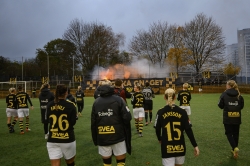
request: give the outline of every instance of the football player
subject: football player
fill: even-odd
[[[67,92],[67,88],[64,84],[60,84],[56,86],[55,98],[54,101],[49,102],[47,106],[46,118],[49,122],[50,123],[49,130],[49,134],[47,142],[47,148],[51,164],[51,166],[59,166],[61,162],[61,158],[64,157],[67,164],[67,166],[75,166],[76,144],[75,136],[74,131],[74,126],[76,123],[76,107],[75,103],[70,101],[71,100],[66,100]]]
[[[41,121],[43,124],[44,129],[45,139],[48,139],[48,122],[45,117],[46,115],[47,104],[51,101],[55,100],[54,99],[54,95],[50,90],[50,85],[47,83],[45,83],[41,86],[40,91],[39,98],[41,114]]]
[[[180,166],[184,164],[185,158],[186,149],[184,137],[184,131],[188,136],[190,141],[194,148],[194,155],[197,156],[199,155],[199,149],[196,142],[191,126],[188,122],[188,117],[186,111],[182,109],[174,104],[175,98],[175,93],[174,89],[168,88],[165,92],[164,98],[166,101],[166,105],[162,109],[158,110],[156,117],[155,124],[155,129],[158,140],[161,145],[161,149],[162,163],[165,166]]]
[[[149,115],[149,122],[152,123],[152,116],[153,102],[152,98],[156,97],[154,96],[154,92],[150,86],[149,82],[147,82],[146,81],[145,86],[142,91],[143,94],[145,99],[144,107],[145,115],[146,127],[148,124],[148,113]]]
[[[94,143],[98,148],[99,153],[102,157],[103,163],[104,166],[112,166],[112,155],[116,157],[117,166],[125,166],[126,154],[127,153],[131,154],[131,127],[130,122],[132,117],[131,116],[130,111],[126,105],[125,101],[120,97],[114,94],[114,89],[110,81],[106,80],[102,84],[99,88],[100,88],[100,95],[94,102],[92,107],[91,118],[91,127],[92,139]]]
[[[76,92],[76,96],[75,94],[76,98],[76,102],[78,109],[78,115],[81,116],[83,115],[81,114],[84,108],[84,98],[85,96],[84,91],[83,91],[81,86],[78,86],[78,90]]]
[[[135,124],[137,131],[138,132],[140,137],[144,136],[143,135],[142,133],[143,129],[143,119],[145,115],[144,110],[144,104],[145,100],[144,96],[141,92],[141,86],[139,84],[135,84],[134,87],[134,92],[131,98],[131,103],[133,107],[133,113],[135,121]]]
[[[191,114],[191,110],[190,106],[191,94],[189,90],[188,92],[188,85],[189,87],[188,83],[184,83],[183,85],[183,89],[180,91],[178,93],[177,99],[180,103],[180,105],[179,103],[180,107],[184,109],[187,112],[188,118]],[[190,125],[191,123],[190,119],[189,120]]]
[[[13,87],[9,89],[10,94],[7,96],[6,97],[6,102],[7,106],[6,110],[7,120],[7,124],[9,131],[9,133],[13,133],[14,131],[14,126],[16,123],[18,119],[17,112],[17,107],[16,98],[15,91],[16,93],[15,87],[14,89]],[[11,122],[13,116],[14,118],[14,119],[12,123]]]
[[[239,91],[238,86],[234,80],[228,80],[226,86],[226,90],[221,94],[220,99],[218,104],[219,108],[223,109],[223,122],[225,130],[225,134],[227,137],[228,141],[230,144],[232,149],[231,151],[233,155],[234,158],[237,159],[239,150],[238,145],[239,139],[239,135],[241,120],[241,111],[244,107],[244,100]]]
[[[30,131],[31,129],[29,127],[29,110],[28,101],[32,110],[33,109],[33,105],[28,94],[25,92],[23,90],[22,86],[19,86],[18,89],[18,93],[16,95],[17,104],[18,110],[17,110],[19,121],[20,134],[24,134],[23,125],[23,120],[24,116],[26,118],[26,122],[25,126],[26,128],[26,132]]]

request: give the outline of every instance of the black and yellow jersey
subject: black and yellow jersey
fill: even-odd
[[[46,117],[50,124],[49,129],[49,133],[48,142],[63,143],[69,143],[75,141],[74,128],[74,126],[76,122],[76,113],[77,115],[76,109],[76,105],[72,102],[67,100],[61,99],[56,105],[54,101],[49,102],[47,106],[47,108]]]
[[[83,91],[77,91],[75,96],[76,98],[76,103],[83,103],[84,102],[83,97],[85,96]]]
[[[177,100],[180,101],[180,106],[190,106],[191,94],[188,90],[182,90],[178,92]]]
[[[133,106],[133,108],[137,108],[144,107],[144,104],[145,100],[144,95],[140,92],[136,92],[132,95],[131,99],[131,103]]]
[[[18,92],[16,95],[17,106],[18,110],[20,108],[29,108],[28,103],[29,101],[30,106],[34,106],[33,105],[28,94],[24,92]]]
[[[10,95],[6,96],[6,100],[7,108],[16,109],[17,109],[16,95],[14,94],[8,94]]]
[[[183,131],[185,130],[193,146],[196,147],[197,145],[192,131],[191,126],[188,121],[188,117],[186,111],[177,106],[173,106],[172,109],[170,106],[166,105],[166,106],[158,111],[156,117],[155,124],[156,134],[159,141],[161,141],[161,144],[162,158],[167,158],[171,157],[184,156],[186,151],[186,149],[184,137],[184,133]]]
[[[152,100],[152,98],[156,97],[154,96],[154,92],[151,87],[145,87],[142,91],[142,92],[144,95],[145,100]]]

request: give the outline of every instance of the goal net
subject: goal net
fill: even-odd
[[[8,81],[10,82],[0,82],[0,90],[3,91],[9,90],[9,88],[14,87],[17,91],[18,87],[18,86],[22,86],[22,87],[26,93],[27,91],[27,89],[30,88],[30,83],[27,83],[27,81],[12,81],[14,82]]]

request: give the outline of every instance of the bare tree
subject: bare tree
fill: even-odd
[[[164,66],[165,60],[166,59],[170,41],[169,36],[169,30],[168,23],[166,22],[157,22],[159,23],[155,23],[151,24],[148,31],[143,30],[139,30],[136,32],[136,36],[133,36],[129,46],[130,51],[136,56],[142,57],[143,56],[150,60],[152,64],[157,64],[157,63],[162,67]]]
[[[178,74],[180,70],[185,70],[185,67],[188,65],[193,64],[193,61],[192,61],[188,58],[191,54],[192,53],[189,49],[185,48],[185,46],[183,40],[184,36],[183,35],[183,27],[175,25],[171,25],[169,29],[170,33],[170,38],[171,42],[170,43],[170,47],[166,61],[170,68],[171,69],[172,67],[172,72],[176,72]]]
[[[207,17],[202,13],[196,16],[193,20],[188,23],[186,23],[183,30],[184,30],[184,40],[186,48],[192,51],[192,53],[190,57],[189,55],[190,60],[194,62],[191,66],[194,70],[198,73],[203,70],[203,66],[206,64],[210,64],[214,62],[216,60],[217,63],[221,62],[223,58],[223,54],[225,49],[225,45],[224,38],[222,34],[222,28],[216,24],[212,17]]]
[[[63,35],[64,39],[68,40],[74,44],[76,48],[76,53],[75,57],[77,61],[81,64],[84,72],[88,72],[93,70],[93,68],[97,65],[97,61],[99,61],[99,66],[105,67],[108,66],[110,61],[111,61],[112,57],[118,55],[119,51],[119,46],[123,45],[125,38],[123,34],[115,34],[111,27],[106,26],[100,23],[85,23],[75,18],[70,24],[68,28]]]

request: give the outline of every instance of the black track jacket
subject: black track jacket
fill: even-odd
[[[127,150],[130,155],[131,151],[131,127],[130,122],[132,118],[129,110],[124,100],[120,96],[114,95],[114,88],[108,85],[103,85],[98,87],[100,96],[94,102],[92,107],[91,120],[91,124],[92,138],[95,145],[106,146],[112,145],[126,140]]]
[[[242,96],[238,96],[239,94],[237,90],[233,89],[227,89],[226,91],[221,94],[218,105],[219,107],[219,108],[223,109],[223,124],[234,124],[236,125],[241,124],[241,111],[244,107],[244,100]]]
[[[54,100],[54,95],[49,89],[45,88],[46,89],[42,89],[40,94],[39,95],[40,109],[42,110],[46,110],[47,106],[47,105],[49,102]]]

